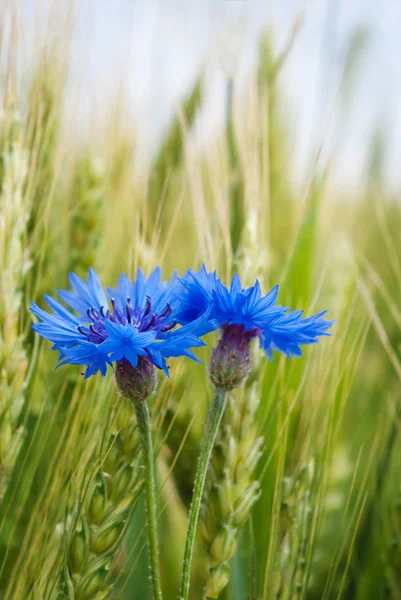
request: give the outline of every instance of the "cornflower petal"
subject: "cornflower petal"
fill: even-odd
[[[95,302],[91,305],[95,307],[107,306],[107,299],[105,293],[101,284],[98,276],[94,270],[91,267],[89,270],[88,285],[88,289],[91,297]]]
[[[242,287],[240,279],[238,274],[235,274],[235,275],[232,281],[230,291],[230,298],[233,302],[235,300],[238,294],[242,291]]]
[[[45,300],[49,307],[53,309],[54,313],[71,323],[77,326],[79,325],[79,320],[73,315],[60,303],[46,294],[44,296]]]
[[[115,301],[119,310],[121,311],[123,310],[128,298],[132,297],[132,284],[126,275],[123,273],[120,277],[117,284],[116,291],[108,286],[107,290],[109,297]]]

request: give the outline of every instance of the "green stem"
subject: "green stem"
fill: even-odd
[[[226,403],[226,392],[220,389],[216,389],[211,407],[208,416],[196,473],[192,501],[189,513],[188,525],[181,582],[180,600],[188,600],[190,581],[191,567],[195,538],[201,503],[207,472],[210,459],[219,424],[223,415]]]
[[[137,401],[134,402],[140,436],[145,468],[145,487],[147,514],[149,549],[153,588],[154,596],[155,600],[162,600],[162,595],[159,564],[156,510],[154,462],[152,439],[148,407],[146,401]]]

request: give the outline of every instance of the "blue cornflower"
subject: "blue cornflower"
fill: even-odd
[[[117,362],[116,379],[125,370],[132,377],[134,371],[153,373],[153,366],[160,368],[168,375],[166,359],[170,357],[186,356],[198,360],[189,348],[205,345],[199,338],[211,326],[205,327],[208,322],[208,311],[176,330],[177,321],[174,314],[174,290],[178,284],[175,274],[170,282],[161,281],[161,272],[158,266],[147,279],[139,268],[136,281],[132,282],[124,274],[120,277],[116,289],[108,288],[108,298],[94,270],[90,268],[87,283],[72,272],[69,277],[72,291],[59,291],[58,295],[71,308],[68,309],[55,299],[45,295],[45,299],[54,314],[47,313],[32,302],[31,310],[41,321],[33,325],[33,329],[43,337],[53,342],[53,349],[60,351],[59,366],[66,363],[86,365],[85,379],[99,371],[104,377],[108,365]]]
[[[302,318],[303,311],[292,311],[287,307],[276,305],[278,290],[277,284],[267,295],[262,296],[259,280],[250,288],[243,288],[239,276],[235,274],[229,290],[216,276],[216,272],[208,273],[203,265],[199,272],[188,271],[180,280],[182,287],[178,293],[180,305],[176,317],[179,322],[184,325],[202,314],[210,306],[209,322],[217,322],[223,332],[221,339],[212,356],[210,372],[213,383],[218,387],[237,387],[246,377],[249,371],[249,345],[252,338],[258,337],[267,356],[272,360],[273,350],[277,350],[290,358],[302,354],[301,346],[318,342],[319,336],[326,335],[333,322],[323,318],[327,310],[308,318]]]

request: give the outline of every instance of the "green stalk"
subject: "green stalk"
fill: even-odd
[[[147,514],[149,549],[151,568],[153,588],[155,600],[162,600],[162,595],[159,564],[158,551],[157,523],[156,516],[155,478],[154,471],[154,460],[151,431],[148,407],[146,401],[138,400],[134,402],[140,436],[145,468],[145,487]]]
[[[211,454],[218,429],[226,404],[226,391],[221,389],[216,389],[211,407],[210,408],[207,420],[194,484],[193,497],[189,513],[188,525],[181,582],[180,600],[188,600],[192,559],[197,525],[206,477]]]

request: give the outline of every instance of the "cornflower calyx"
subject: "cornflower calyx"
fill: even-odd
[[[154,366],[148,358],[144,357],[139,357],[137,366],[135,369],[130,362],[124,359],[117,362],[115,373],[115,377],[117,385],[124,397],[135,402],[141,402],[146,401],[148,397],[154,393],[157,387],[157,378]]]
[[[246,331],[243,325],[231,324],[224,324],[222,327],[222,335],[217,345],[213,351],[209,365],[209,373],[210,379],[214,386],[227,391],[235,389],[245,382],[250,372],[251,367],[250,362],[250,340],[259,334],[257,329]]]

